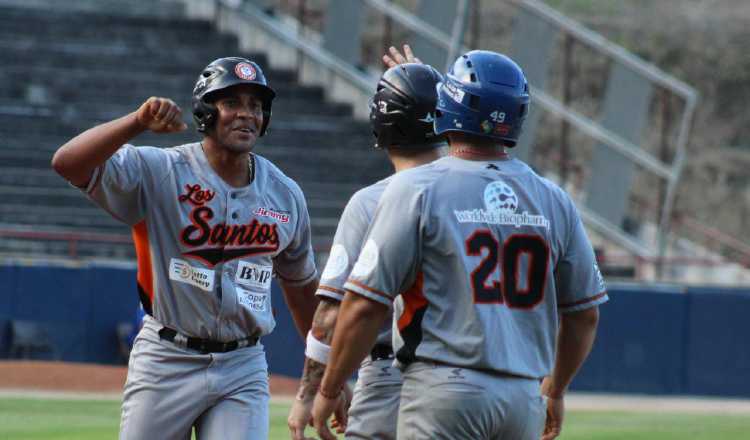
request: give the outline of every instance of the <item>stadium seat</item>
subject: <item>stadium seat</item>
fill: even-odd
[[[44,358],[48,358],[55,359],[55,351],[47,332],[41,323],[32,321],[18,320],[12,320],[10,323],[10,357],[21,359],[38,359],[40,354]]]

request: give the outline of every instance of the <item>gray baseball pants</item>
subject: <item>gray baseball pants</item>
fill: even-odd
[[[349,420],[345,435],[345,439],[390,440],[396,440],[396,427],[401,391],[402,380],[400,370],[392,366],[393,360],[387,359],[372,361],[368,359],[361,366],[358,375],[358,379],[354,390],[352,403],[348,413]]]
[[[405,369],[397,431],[399,440],[538,440],[541,436],[546,415],[546,405],[540,393],[540,384],[539,380],[501,375],[423,362],[414,362]]]
[[[160,339],[157,332],[162,326],[152,318],[147,317],[143,328],[136,338],[130,358],[122,405],[120,440],[162,439],[167,440],[190,440],[192,426],[195,426],[197,440],[219,439],[236,440],[267,440],[269,418],[268,411],[269,397],[267,363],[262,345],[237,349],[231,352],[202,354]]]

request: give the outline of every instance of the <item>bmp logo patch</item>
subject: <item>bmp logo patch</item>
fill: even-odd
[[[272,271],[272,266],[261,265],[240,261],[238,265],[235,282],[238,284],[246,286],[251,288],[263,290],[269,290],[271,285]]]

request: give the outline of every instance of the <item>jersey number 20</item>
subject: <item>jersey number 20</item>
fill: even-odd
[[[475,304],[490,304],[505,303],[508,307],[526,309],[535,307],[543,298],[549,261],[549,249],[543,238],[537,235],[515,234],[507,238],[501,246],[490,230],[482,229],[474,232],[466,241],[466,251],[468,256],[481,256],[484,248],[487,254],[470,275]],[[488,279],[498,265],[500,265],[501,281],[492,281],[488,286]],[[527,258],[526,273],[521,273],[521,258],[525,254]],[[526,276],[526,286],[518,286],[521,276]]]

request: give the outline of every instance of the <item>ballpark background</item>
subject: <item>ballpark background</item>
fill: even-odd
[[[240,55],[257,61],[278,94],[268,135],[262,138],[255,151],[271,160],[302,186],[309,207],[318,266],[322,269],[341,210],[352,193],[391,173],[386,157],[373,150],[366,105],[383,67],[379,59],[388,46],[410,43],[419,58],[441,70],[465,49],[482,48],[511,54],[524,69],[531,83],[532,111],[515,154],[570,192],[580,207],[612,300],[603,307],[595,349],[574,381],[563,439],[733,439],[750,438],[750,244],[746,233],[750,216],[750,113],[744,110],[750,95],[750,62],[745,47],[750,27],[750,4],[742,0],[626,0],[618,2],[559,0],[0,0],[0,258],[0,439],[79,439],[116,437],[130,340],[139,322],[133,243],[128,229],[91,204],[50,169],[51,154],[76,132],[134,110],[149,96],[168,96],[181,106],[190,130],[169,136],[141,135],[133,144],[167,146],[198,140],[190,117],[190,92],[200,68],[217,57]],[[284,419],[302,367],[303,349],[277,284],[273,287],[276,330],[264,339],[272,378],[271,438],[288,438]]]

